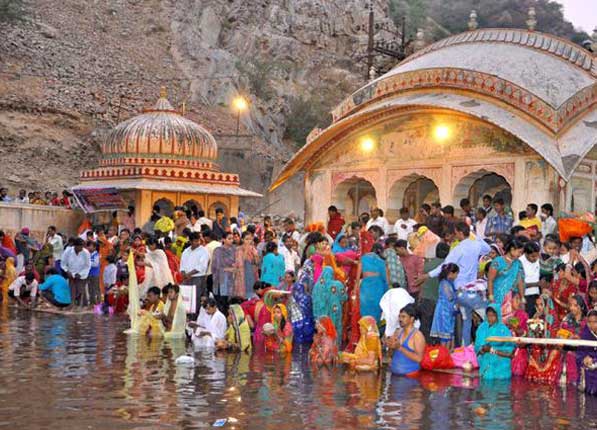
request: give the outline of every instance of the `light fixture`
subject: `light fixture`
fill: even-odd
[[[233,105],[235,109],[239,112],[241,112],[247,109],[248,105],[248,104],[245,98],[241,96],[237,96],[233,101]]]
[[[443,141],[447,139],[450,135],[450,128],[446,125],[441,124],[435,126],[433,134],[434,134],[435,139],[439,141]]]
[[[366,137],[361,140],[360,145],[361,148],[363,152],[369,152],[373,151],[375,147],[375,143],[372,138],[368,137]]]

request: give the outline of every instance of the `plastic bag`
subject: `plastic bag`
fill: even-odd
[[[421,368],[426,370],[441,369],[449,369],[454,368],[454,363],[448,349],[444,346],[440,345],[434,346],[426,346],[424,353],[423,359],[421,362]]]
[[[478,368],[479,366],[476,354],[475,353],[473,345],[455,348],[453,353],[450,355],[453,361],[454,367],[463,368],[465,367],[465,363],[469,363],[474,368]]]

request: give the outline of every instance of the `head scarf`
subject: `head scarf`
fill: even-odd
[[[335,327],[330,317],[326,316],[323,316],[319,318],[318,323],[323,327],[325,331],[327,336],[335,340],[336,340],[337,336],[336,328]]]
[[[379,332],[375,318],[371,316],[364,316],[358,321],[359,328],[366,330],[366,334],[360,336],[360,337],[355,350],[355,354],[359,356],[365,356],[372,352],[376,354],[379,361],[380,366],[382,362],[382,352]]]
[[[345,237],[345,233],[344,232],[340,232],[336,237],[336,239],[335,239],[332,247],[332,251],[334,254],[338,253],[342,253],[347,251],[351,248],[347,247],[342,247],[340,244],[340,240]]]
[[[435,234],[425,226],[421,226],[418,230],[416,234],[408,238],[412,241],[409,244],[413,250],[413,254],[423,257],[427,258],[431,258],[435,257],[435,251],[437,244],[441,241],[440,237]],[[411,245],[415,245],[414,247]]]
[[[291,322],[288,319],[288,313],[287,309],[285,305],[281,303],[277,303],[279,304],[275,304],[272,308],[271,315],[271,320],[275,325],[274,314],[274,310],[278,307],[281,311],[282,315],[288,324]]]
[[[585,317],[588,311],[587,305],[584,299],[581,295],[577,294],[575,294],[572,296],[577,303],[581,310],[582,316],[583,317]]]

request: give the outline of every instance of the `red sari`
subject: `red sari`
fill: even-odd
[[[553,282],[552,289],[553,298],[563,303],[567,304],[570,297],[576,293],[576,287],[572,284],[567,281],[566,280],[566,284],[563,284],[561,279]],[[567,308],[559,304],[554,300],[555,309],[557,313],[558,320],[561,321],[565,318],[568,312]]]

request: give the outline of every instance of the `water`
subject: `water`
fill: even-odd
[[[490,384],[451,375],[426,374],[419,380],[392,377],[387,374],[356,374],[342,369],[311,371],[304,350],[297,351],[287,360],[275,360],[269,356],[196,353],[196,367],[176,366],[173,360],[187,350],[184,342],[169,342],[128,337],[121,332],[129,325],[125,319],[90,315],[76,317],[38,314],[3,308],[0,312],[0,429],[197,429],[211,427],[217,419],[228,418],[224,429],[362,429],[376,428],[399,429],[597,429],[597,398],[580,395],[573,387],[563,392],[559,387],[531,384],[521,380]]]

